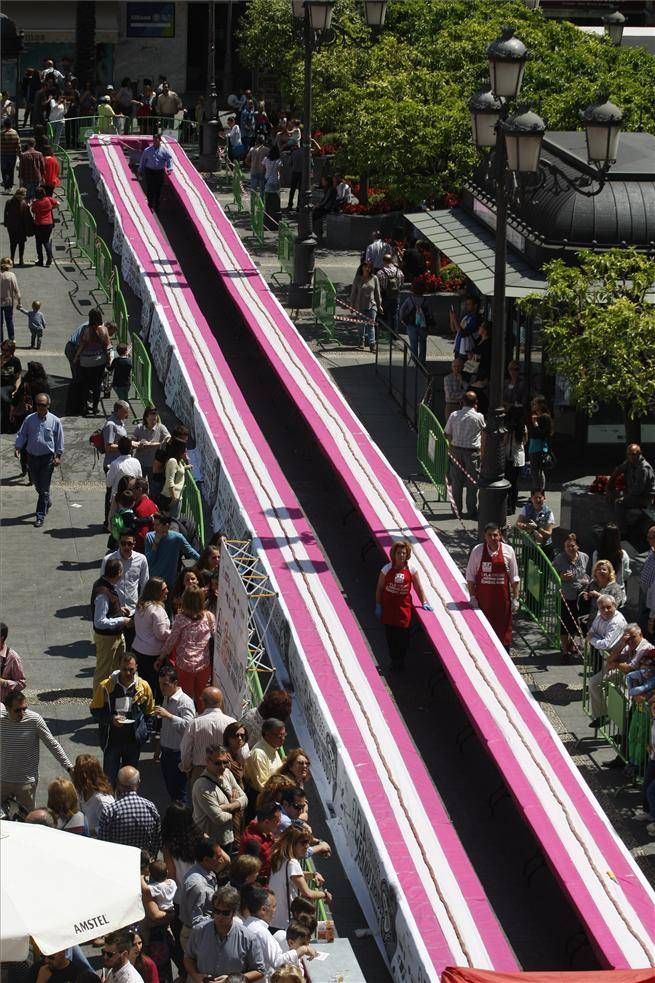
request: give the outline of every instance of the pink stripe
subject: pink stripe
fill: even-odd
[[[555,741],[535,703],[526,693],[486,626],[468,607],[468,600],[444,558],[425,530],[425,522],[409,500],[401,482],[371,442],[362,425],[332,385],[259,275],[247,280],[275,323],[275,327],[303,363],[303,367],[343,422],[345,429],[356,435],[357,446],[406,524],[415,534],[452,599],[462,604],[465,623],[526,726],[545,751],[546,769],[550,764],[590,834],[604,854],[604,858],[645,926],[653,923],[653,900],[651,892],[639,881],[624,846],[605,824],[598,805],[587,797],[582,781],[559,741]],[[567,850],[513,756],[498,753],[498,729],[489,714],[485,713],[485,727],[473,716],[520,805],[560,877],[610,965],[625,966],[625,957],[608,937],[608,928],[596,911],[590,916],[589,903],[594,904],[579,872],[571,865]],[[382,526],[343,453],[323,421],[304,380],[300,380],[267,337],[232,277],[223,276],[224,282],[250,328],[278,373],[279,377],[313,429],[381,547],[388,547],[392,536]],[[181,150],[174,146],[176,159],[199,194],[237,268],[253,269],[252,261],[235,231],[202,180]],[[448,639],[443,636],[438,650],[465,703],[470,701],[470,683],[459,670],[458,659]],[[216,268],[222,276],[227,270],[176,178],[172,182],[197,229]],[[436,642],[438,635],[434,617],[418,612],[426,630]]]
[[[349,751],[369,803],[374,812],[400,882],[435,967],[439,971],[453,959],[442,932],[435,933],[436,921],[432,908],[384,789],[337,677],[300,592],[290,572],[262,507],[259,503],[238,451],[233,447],[205,383],[203,371],[191,353],[182,327],[172,313],[169,321],[180,353],[185,355],[185,362],[201,407],[221,448],[221,454],[257,536],[267,542],[267,557],[302,639],[304,652],[329,699],[330,709],[341,737]],[[329,571],[324,570],[324,559],[301,509],[259,430],[177,265],[176,278],[211,358],[265,464],[285,507],[303,516],[293,523],[340,621],[346,629],[359,662],[403,756],[446,855],[474,915],[478,929],[495,967],[511,969],[517,965],[424,765],[372,663],[367,646]],[[132,220],[105,157],[92,140],[93,158],[118,207],[125,234],[138,254],[140,264],[147,274],[161,274],[161,270],[151,261],[140,232]],[[156,275],[151,281],[159,302],[168,309],[167,290]],[[145,199],[136,181],[132,185],[133,197],[142,215],[147,215]],[[151,229],[161,245],[162,255],[170,256],[170,247],[152,222]],[[113,156],[125,174],[131,177],[124,158],[119,154]]]

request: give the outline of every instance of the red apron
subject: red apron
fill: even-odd
[[[512,621],[509,577],[506,566],[502,546],[493,557],[489,552],[485,541],[480,566],[475,580],[476,586],[476,596],[479,606],[503,645],[510,646],[512,639]]]
[[[408,629],[411,623],[413,604],[411,594],[413,581],[412,574],[406,565],[399,569],[390,564],[390,569],[386,572],[382,594],[382,624]]]

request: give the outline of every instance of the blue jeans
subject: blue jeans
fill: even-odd
[[[103,769],[110,781],[112,785],[115,785],[119,768],[129,765],[138,768],[141,746],[135,743],[131,743],[112,747],[107,747],[104,752],[103,761]]]
[[[51,481],[54,468],[54,454],[32,455],[28,454],[28,469],[30,478],[38,495],[36,514],[37,518],[44,519],[51,503],[50,492]]]
[[[3,328],[5,323],[7,328],[7,336],[9,340],[14,340],[14,314],[13,305],[3,305],[0,308],[0,340],[4,340]]]
[[[160,760],[163,780],[171,800],[175,801],[186,802],[186,792],[187,776],[178,768],[181,758],[180,751],[162,747]]]
[[[266,177],[265,179],[265,173],[250,175],[250,184],[251,190],[259,192],[261,194],[263,194]]]
[[[410,349],[415,359],[422,364],[425,364],[426,358],[427,329],[423,327],[418,327],[414,324],[407,324],[407,332]]]
[[[363,312],[368,319],[364,324],[364,345],[375,345],[376,337],[375,326],[375,322],[377,314],[377,309],[374,307]]]

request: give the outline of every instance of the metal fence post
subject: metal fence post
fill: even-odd
[[[551,646],[559,648],[561,617],[561,578],[544,552],[523,530],[513,527],[509,535],[509,540],[516,552],[521,580],[520,591],[520,598],[522,610],[539,625]]]

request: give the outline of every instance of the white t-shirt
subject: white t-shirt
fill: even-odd
[[[96,792],[91,795],[86,801],[81,802],[82,811],[86,818],[90,834],[94,835],[97,829],[101,815],[105,807],[114,801],[114,796],[108,793]]]
[[[269,887],[275,894],[277,905],[272,925],[276,928],[287,928],[290,919],[289,910],[290,903],[299,893],[293,878],[303,874],[300,862],[295,858],[283,863],[279,870],[271,874],[269,881]]]
[[[231,128],[228,133],[228,139],[230,144],[232,148],[238,147],[242,142],[241,133],[239,125],[235,123]]]
[[[173,903],[177,890],[177,886],[176,881],[172,878],[168,878],[158,883],[150,883],[148,886],[150,895],[156,903],[160,911],[170,911],[173,907]]]

